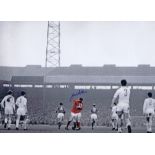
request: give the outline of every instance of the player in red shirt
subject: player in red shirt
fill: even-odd
[[[83,98],[80,98],[76,100],[73,100],[73,106],[71,110],[71,115],[67,124],[66,128],[64,129],[68,130],[68,128],[71,122],[73,121],[74,122],[74,126],[72,128],[73,130],[77,129],[75,130],[79,130],[82,128],[80,126],[81,112],[83,108]]]

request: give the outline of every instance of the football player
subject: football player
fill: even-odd
[[[129,104],[130,94],[130,89],[131,88],[127,87],[127,82],[124,78],[122,81],[121,79],[121,86],[115,93],[112,100],[112,106],[113,106],[117,98],[118,98],[117,110],[118,118],[118,132],[121,133],[122,131],[122,115],[124,115],[125,120],[128,131],[128,133],[131,133],[132,131],[131,126],[130,113],[129,108],[130,108]]]
[[[56,111],[57,114],[58,126],[59,131],[60,129],[64,119],[65,111],[64,106],[63,108],[63,103],[60,103],[59,106]]]
[[[93,104],[93,106],[91,110],[91,115],[90,116],[91,120],[92,130],[94,129],[94,124],[95,126],[98,116],[97,118],[97,113],[98,111],[95,104]]]
[[[23,90],[21,93],[21,96],[17,98],[16,103],[17,108],[18,106],[17,113],[16,126],[16,130],[20,129],[19,128],[19,124],[20,120],[22,120],[24,125],[24,130],[27,130],[27,122],[26,118],[27,110],[27,101],[26,94]]]
[[[10,89],[7,94],[3,99],[1,103],[1,105],[4,110],[4,116],[5,114],[4,118],[5,116],[4,121],[4,127],[5,129],[8,125],[8,129],[9,131],[11,127],[12,115],[14,114],[15,108],[15,100],[13,96],[13,93]]]
[[[155,110],[155,99],[152,98],[152,94],[150,91],[148,94],[148,99],[147,97],[144,101],[143,109],[143,113],[146,118],[146,123],[147,133],[152,133],[152,117],[154,116]]]
[[[117,109],[117,103],[115,102],[112,108],[111,113],[112,129],[113,130],[117,131],[118,129],[118,122],[117,124],[118,120]],[[123,115],[122,114],[122,116],[123,116]]]
[[[65,128],[67,131],[68,129],[68,128],[71,122],[73,121],[74,122],[74,126],[72,128],[73,130],[77,129],[75,130],[80,130],[81,128],[80,124],[81,116],[81,112],[83,108],[83,98],[80,98],[76,100],[73,100],[73,106],[71,110],[71,115],[68,122],[66,127]]]

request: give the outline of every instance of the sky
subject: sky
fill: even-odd
[[[155,66],[155,22],[92,22],[74,22],[76,21],[66,22],[64,21],[60,23],[61,25],[61,66],[69,66],[72,64],[81,64],[84,66],[102,66],[105,64],[114,64],[117,66],[136,66],[139,64],[150,64],[151,66]],[[45,58],[47,38],[47,22],[21,22],[12,22],[0,22],[0,66],[15,66],[38,65],[45,66]]]

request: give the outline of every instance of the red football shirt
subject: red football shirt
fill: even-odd
[[[83,107],[83,103],[80,103],[80,100],[73,100],[73,106],[71,110],[71,112],[76,113],[80,113],[81,112]],[[79,108],[80,108],[80,109],[79,110]]]

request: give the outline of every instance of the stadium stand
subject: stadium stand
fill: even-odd
[[[116,89],[119,85],[121,79],[125,78],[128,82],[132,89],[131,94],[131,98],[130,102],[131,108],[131,116],[137,118],[133,125],[141,125],[140,121],[142,116],[142,110],[143,102],[145,98],[148,91],[152,91],[155,97],[154,91],[155,81],[155,67],[151,67],[148,65],[140,65],[137,67],[117,67],[114,65],[105,65],[102,67],[84,67],[80,65],[72,65],[69,67],[46,68],[39,66],[30,66],[23,67],[0,67],[0,73],[1,71],[0,80],[0,99],[2,99],[8,90],[11,89],[13,90],[15,98],[19,97],[19,92],[23,90],[27,92],[28,104],[28,109],[32,124],[56,124],[56,115],[55,111],[59,102],[63,102],[66,110],[65,123],[69,117],[72,104],[70,100],[71,95],[81,90],[85,90],[87,92],[78,97],[84,97],[84,109],[82,115],[82,124],[86,125],[90,125],[90,110],[94,102],[99,110],[98,119],[98,125],[110,125],[110,106],[113,95]]]

